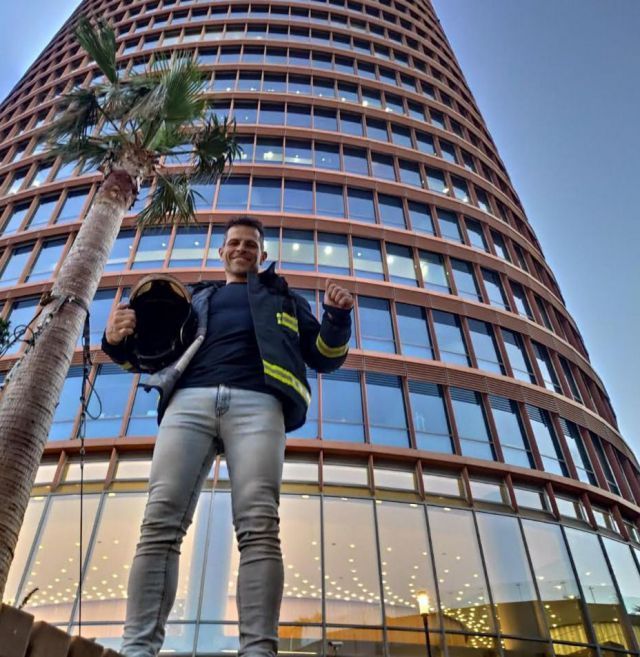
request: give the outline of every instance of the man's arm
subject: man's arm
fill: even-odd
[[[353,298],[349,292],[332,281],[327,281],[323,304],[324,311],[321,324],[315,318],[307,301],[296,294],[297,310],[301,349],[304,360],[308,366],[320,372],[329,372],[339,368],[345,361],[348,351],[348,345],[351,333],[351,310],[353,306]]]

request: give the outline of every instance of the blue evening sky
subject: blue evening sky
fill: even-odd
[[[433,0],[443,25],[547,258],[557,277],[569,309],[581,330],[593,363],[609,391],[623,434],[635,450],[640,452],[640,348],[637,337],[640,320],[640,216],[636,194],[640,186],[640,131],[637,126],[640,97],[640,3],[636,0],[516,0]],[[0,97],[4,97],[78,3],[74,0],[27,0],[22,3],[0,2]]]

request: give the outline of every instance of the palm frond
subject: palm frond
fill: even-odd
[[[156,187],[149,203],[146,207],[137,217],[137,223],[144,228],[149,226],[178,223],[189,223],[195,220],[195,195],[186,176],[168,177],[158,173]]]
[[[99,19],[93,25],[86,16],[81,16],[75,30],[75,35],[83,49],[88,53],[111,84],[117,84],[118,78],[116,59],[117,46],[115,30],[103,19]]]
[[[227,116],[221,123],[215,114],[207,120],[203,129],[194,134],[192,142],[196,156],[196,163],[194,175],[198,178],[213,182],[222,175],[227,164],[232,165],[234,160],[241,154],[242,150],[235,140],[235,121],[230,122]]]
[[[153,73],[158,75],[158,85],[149,93],[129,112],[133,119],[139,121],[145,134],[145,143],[153,148],[157,136],[163,125],[168,123],[185,124],[193,123],[204,114],[205,102],[200,92],[202,77],[202,73],[191,56],[180,55],[172,60],[161,60],[156,63]]]
[[[56,141],[68,139],[74,140],[79,139],[84,139],[97,123],[100,112],[100,101],[96,88],[87,89],[79,88],[62,97],[56,106],[60,113],[59,118],[55,120],[45,134],[47,138]]]
[[[114,159],[123,151],[124,145],[122,141],[118,136],[111,135],[107,138],[97,137],[83,138],[60,142],[52,142],[49,153],[54,157],[59,156],[65,163],[81,159],[85,161],[86,165],[92,168],[97,168],[104,162],[109,159]]]

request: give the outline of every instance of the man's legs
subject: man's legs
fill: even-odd
[[[223,441],[231,482],[233,519],[240,552],[240,559],[237,590],[237,602],[240,624],[240,644],[239,657],[273,657],[277,651],[277,632],[284,577],[279,535],[278,507],[285,443],[284,419],[280,401],[271,395],[233,388],[229,392],[229,411],[220,417],[220,437]]]
[[[141,535],[129,578],[127,612],[121,653],[127,657],[155,657],[161,648],[165,633],[165,624],[174,602],[177,588],[180,545],[188,527],[191,523],[201,488],[217,451],[218,415],[217,410],[218,388],[193,388],[176,391],[161,424],[154,451],[151,471],[149,496],[141,528]]]

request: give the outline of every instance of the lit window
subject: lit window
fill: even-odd
[[[447,273],[444,265],[442,255],[424,251],[420,251],[419,256],[422,275],[425,288],[434,291],[449,294],[450,290]]]

